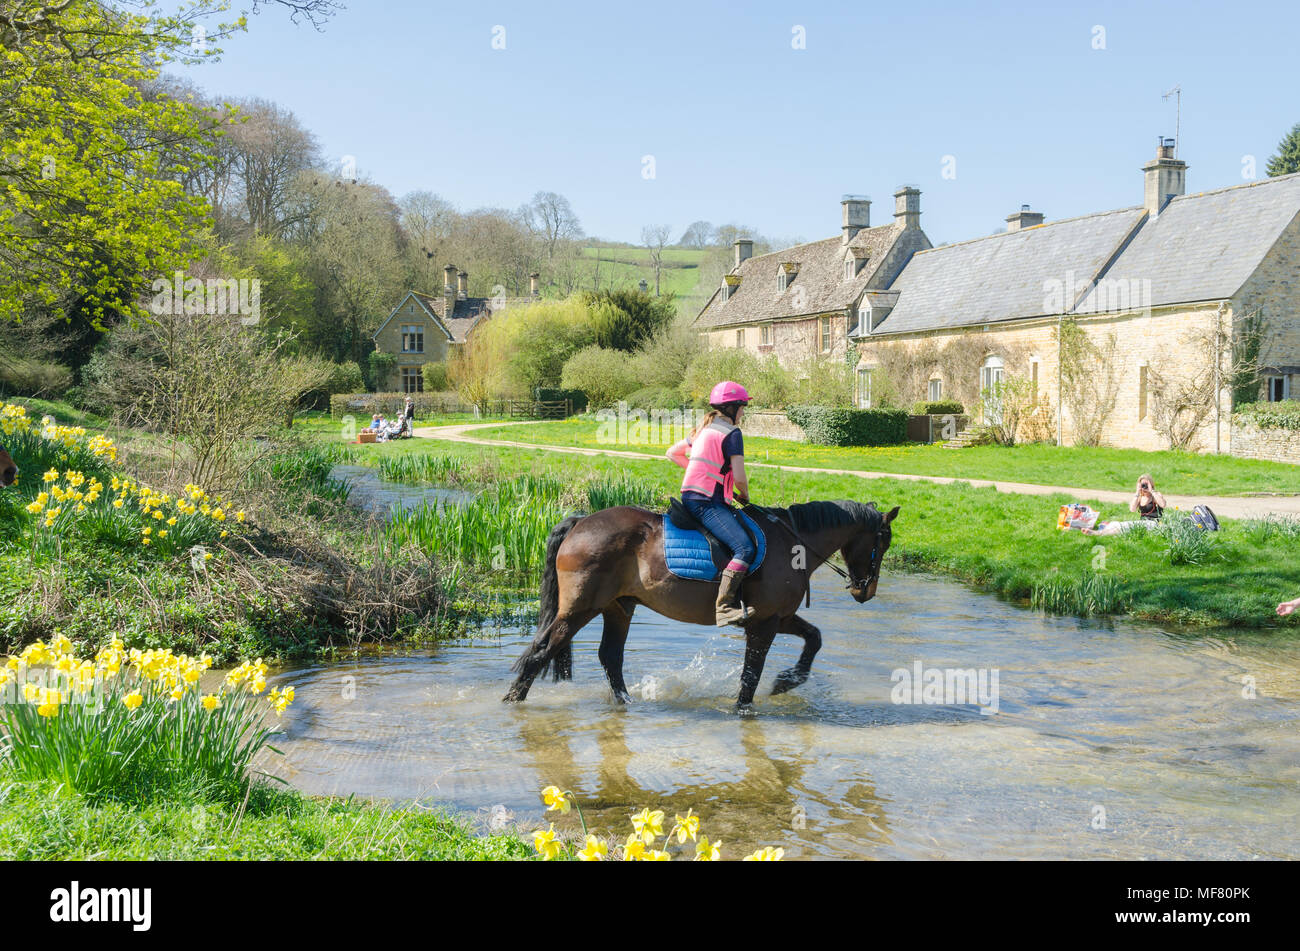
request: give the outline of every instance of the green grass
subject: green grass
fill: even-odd
[[[246,806],[214,804],[199,797],[175,797],[137,802],[94,802],[47,785],[17,783],[0,788],[0,860],[342,860],[523,860],[535,857],[530,845],[515,835],[477,836],[461,818],[416,806],[393,810],[382,803],[308,798],[291,791],[256,788]]]
[[[1150,473],[1159,489],[1165,493],[1201,496],[1245,495],[1255,493],[1300,494],[1300,466],[1250,459],[1169,451],[1145,452],[1136,450],[1028,445],[1011,447],[979,446],[952,451],[937,445],[911,445],[892,447],[836,447],[814,446],[783,440],[746,436],[746,459],[787,465],[1013,482],[1131,492],[1139,474]],[[602,443],[599,422],[588,416],[573,419],[475,431],[474,436],[541,444],[601,448],[616,451],[660,452],[674,441],[666,426],[650,434],[661,437],[636,445]]]
[[[635,289],[639,281],[645,279],[652,295],[655,287],[654,270],[650,262],[649,249],[627,246],[623,247],[587,247],[582,249],[581,262],[584,272],[579,281],[579,289],[590,289],[593,284],[598,250],[600,258],[600,288]],[[660,279],[660,293],[664,295],[671,293],[680,298],[690,295],[696,288],[700,279],[701,263],[708,252],[697,250],[672,248],[664,250]]]
[[[970,583],[1007,599],[1060,613],[1125,615],[1176,625],[1300,628],[1296,618],[1280,621],[1273,612],[1277,602],[1300,595],[1300,565],[1294,557],[1298,529],[1286,520],[1224,521],[1208,556],[1189,564],[1161,532],[1135,532],[1101,539],[1055,529],[1057,506],[1072,499],[1064,495],[1023,496],[960,484],[948,485],[884,478],[867,483],[852,475],[753,470],[750,481],[756,502],[781,505],[813,499],[851,498],[901,508],[879,595],[887,600],[891,586],[908,584],[905,571],[933,572]],[[681,472],[668,462],[607,457],[577,457],[527,449],[478,447],[478,465],[490,459],[502,479],[527,472],[583,485],[599,479],[620,479],[662,499],[677,491]],[[1128,518],[1126,508],[1085,498],[1107,518]],[[475,450],[457,450],[475,460]]]

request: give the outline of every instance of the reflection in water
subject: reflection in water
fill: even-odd
[[[411,486],[382,480],[376,468],[358,465],[335,465],[330,473],[330,479],[346,484],[350,489],[348,501],[368,513],[385,514],[395,508],[402,509],[417,508],[426,503],[432,506],[449,504],[461,505],[473,499],[474,493],[468,491],[427,486]]]
[[[522,706],[499,702],[529,631],[403,658],[385,657],[291,671],[280,679],[298,687],[274,769],[307,792],[437,801],[486,819],[493,806],[504,805],[526,831],[545,821],[538,791],[552,783],[577,792],[594,830],[626,835],[629,814],[647,804],[672,814],[692,807],[731,858],[765,844],[783,845],[789,857],[1300,858],[1300,738],[1297,733],[1300,644],[1253,636],[1177,637],[1152,628],[1039,616],[945,581],[895,574],[870,605],[855,605],[830,578],[819,578],[809,619],[821,627],[826,643],[809,682],[789,695],[767,696],[773,676],[797,657],[799,641],[779,636],[768,663],[755,719],[732,714],[743,646],[737,632],[691,627],[639,611],[629,637],[627,667],[637,701],[624,709],[612,703],[596,658],[599,619],[575,641],[575,681],[538,684]],[[999,668],[999,713],[983,717],[974,706],[894,704],[890,674],[917,661],[931,668]],[[1243,697],[1243,677],[1255,677],[1257,697]]]

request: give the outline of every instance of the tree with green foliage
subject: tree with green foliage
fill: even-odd
[[[581,300],[592,310],[591,322],[596,336],[596,343],[604,348],[632,351],[673,323],[676,313],[673,296],[653,297],[645,292],[629,290],[605,290],[597,293],[585,292]]]
[[[1266,169],[1269,176],[1274,177],[1300,172],[1300,123],[1296,123],[1279,144],[1277,154],[1271,156]]]

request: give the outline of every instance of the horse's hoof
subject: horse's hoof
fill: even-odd
[[[752,718],[757,716],[757,711],[752,703],[743,703],[737,702],[734,708],[736,715],[743,718]]]
[[[633,700],[632,696],[626,691],[614,691],[613,693],[614,701],[620,705],[625,705],[631,703]]]
[[[522,702],[526,697],[522,695],[518,695],[516,691],[512,690],[503,697],[503,703],[517,703]]]
[[[790,668],[778,675],[772,687],[772,695],[779,695],[795,688],[805,683],[808,678],[808,674],[795,668]]]

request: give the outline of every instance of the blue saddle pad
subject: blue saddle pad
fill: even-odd
[[[714,563],[708,541],[701,531],[680,529],[665,513],[663,517],[664,551],[666,564],[672,574],[685,579],[713,582],[720,577],[721,569]],[[766,538],[759,526],[746,514],[739,513],[753,534],[756,542],[757,552],[754,562],[749,568],[750,573],[758,570],[765,558]]]

